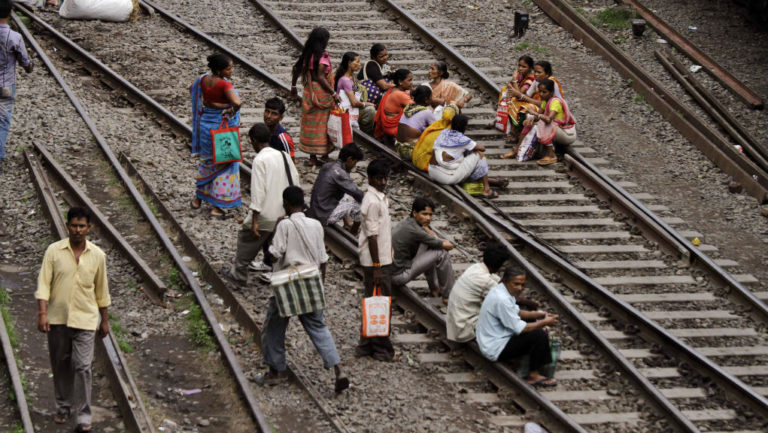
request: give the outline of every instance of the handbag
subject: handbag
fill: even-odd
[[[270,285],[273,289],[278,311],[281,317],[288,317],[305,314],[324,309],[325,305],[324,287],[322,281],[322,274],[318,265],[308,264],[290,267],[273,273],[270,277]],[[291,219],[287,218],[293,225],[312,261],[316,263],[320,260],[312,255],[312,251],[298,226]]]
[[[324,289],[318,265],[300,265],[291,267],[272,273],[270,280],[270,285],[274,292],[275,299],[280,317],[288,317],[305,314],[324,309],[325,305]]]
[[[213,163],[218,164],[234,162],[239,162],[243,160],[240,138],[239,126],[229,127],[226,116],[222,121],[218,129],[210,130],[213,153]]]
[[[349,113],[345,110],[338,107],[331,110],[327,126],[327,133],[331,141],[337,149],[341,149],[346,144],[352,142],[351,125],[350,127]]]
[[[391,296],[381,296],[381,286],[374,286],[373,292],[371,297],[364,298],[362,301],[362,318],[363,322],[361,335],[365,338],[380,337],[388,337],[390,333]]]
[[[511,131],[510,118],[508,112],[508,108],[511,100],[507,96],[506,90],[504,90],[498,104],[495,121],[494,125],[496,129],[506,134]]]

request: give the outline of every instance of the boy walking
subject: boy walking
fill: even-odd
[[[381,296],[391,296],[391,271],[393,260],[391,225],[391,219],[389,213],[389,203],[385,193],[390,168],[387,161],[382,159],[377,159],[369,163],[367,170],[369,185],[361,204],[361,229],[358,240],[359,248],[359,260],[364,272],[364,297],[372,296],[374,287],[381,287]],[[375,359],[383,361],[393,361],[395,352],[389,337],[381,337],[365,338],[361,336],[360,342],[356,350],[356,356],[371,356]]]

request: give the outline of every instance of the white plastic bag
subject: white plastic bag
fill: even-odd
[[[359,129],[359,107],[352,107],[351,102],[348,96],[345,91],[339,93],[341,101],[339,105],[340,108],[348,110],[350,123],[351,127]],[[355,98],[359,101],[362,95],[362,92],[355,92]]]
[[[132,0],[65,0],[59,10],[60,17],[69,19],[97,19],[107,21],[123,22],[129,19],[134,7]]]
[[[341,116],[338,114],[337,110],[331,110],[327,124],[327,134],[333,144],[335,148],[340,149],[343,147],[343,141],[342,120]]]

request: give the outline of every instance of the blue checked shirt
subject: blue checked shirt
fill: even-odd
[[[16,62],[23,67],[27,67],[30,63],[26,48],[21,35],[17,32],[11,30],[8,24],[0,24],[0,47],[2,47],[0,58],[0,87],[7,87],[16,83]]]

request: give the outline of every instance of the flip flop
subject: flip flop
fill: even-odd
[[[484,198],[489,199],[493,199],[498,198],[499,194],[497,191],[493,190],[491,190],[491,194],[487,195],[481,194],[481,197]]]
[[[552,387],[557,386],[558,383],[556,379],[552,377],[546,377],[533,382],[528,382],[529,384],[530,385],[536,388],[541,387]]]
[[[82,433],[89,432],[93,431],[93,426],[89,424],[90,425],[82,424],[78,424],[75,430],[77,432]]]
[[[349,388],[350,384],[348,377],[344,376],[343,376],[336,379],[334,389],[336,393],[340,393]]]
[[[190,203],[190,205],[191,209],[196,210],[201,208],[202,204],[202,203],[199,199],[195,198]],[[195,201],[198,200],[197,205],[195,205]]]
[[[545,166],[557,163],[558,162],[556,157],[554,158],[549,158],[545,157],[540,159],[536,163],[541,166]]]
[[[55,423],[58,424],[65,424],[69,422],[69,416],[70,415],[61,413],[56,413],[53,418]]]
[[[210,215],[215,218],[216,218],[220,220],[225,220],[230,219],[234,217],[234,214],[226,212],[220,213],[222,214],[216,213],[213,212],[215,211],[211,211]]]

